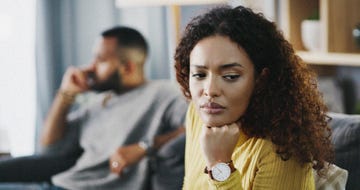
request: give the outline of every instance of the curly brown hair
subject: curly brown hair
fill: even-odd
[[[316,75],[307,66],[295,53],[292,46],[277,29],[275,24],[265,19],[261,13],[257,14],[250,9],[241,6],[234,8],[228,6],[216,7],[204,14],[194,18],[187,26],[179,44],[176,49],[175,60],[176,77],[181,86],[183,93],[187,98],[191,99],[189,88],[189,68],[190,64],[189,57],[192,50],[199,41],[208,37],[218,35],[228,37],[244,49],[254,64],[256,80],[255,88],[248,107],[244,115],[240,119],[243,131],[250,137],[269,138],[275,144],[277,153],[284,161],[293,156],[298,159],[300,163],[312,163],[314,168],[320,173],[324,167],[325,163],[333,161],[333,150],[330,139],[331,131],[328,125],[329,116],[325,115],[327,111],[317,87]],[[265,67],[268,71],[267,75],[260,74]]]

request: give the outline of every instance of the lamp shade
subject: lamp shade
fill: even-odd
[[[212,4],[227,3],[227,0],[116,0],[116,6],[119,8],[125,7],[140,6],[151,6],[170,5],[187,5],[206,4]]]

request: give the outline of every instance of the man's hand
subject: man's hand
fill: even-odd
[[[92,70],[93,70],[93,66],[88,66],[90,67],[80,69],[80,68],[73,67],[69,67],[65,73],[63,77],[60,89],[68,93],[75,95],[79,93],[83,92],[89,89],[89,88],[87,80],[87,73]]]
[[[109,163],[110,171],[117,174],[121,175],[123,172],[125,168],[138,162],[146,155],[146,151],[142,148],[136,143],[118,148],[116,152],[110,157]]]

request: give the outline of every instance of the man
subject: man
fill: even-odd
[[[57,187],[68,189],[180,189],[182,184],[183,150],[184,141],[178,136],[184,132],[183,123],[187,105],[175,86],[164,81],[146,81],[144,74],[144,64],[147,58],[148,46],[143,36],[136,30],[126,27],[116,27],[102,33],[102,37],[97,44],[95,59],[87,68],[78,68],[70,67],[65,73],[60,87],[51,107],[45,122],[40,142],[48,149],[59,148],[66,152],[75,152],[80,149],[84,151],[71,168],[52,177],[52,183]],[[70,112],[72,106],[76,97],[90,90],[102,92],[83,100],[84,104],[76,111]],[[78,135],[68,134],[78,128]],[[167,163],[167,159],[175,159]]]

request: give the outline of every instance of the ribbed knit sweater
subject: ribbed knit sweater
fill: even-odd
[[[206,165],[201,149],[199,138],[201,131],[202,122],[196,111],[193,103],[191,103],[187,112],[186,127],[186,142],[185,165],[185,173],[183,189],[188,190],[223,189],[246,190],[250,189],[255,190],[263,189],[272,190],[313,190],[315,187],[311,164],[300,164],[294,157],[284,162],[275,151],[275,147],[272,142],[266,139],[256,138],[249,138],[242,132],[232,156],[233,162],[236,169],[226,181],[220,182],[210,179],[209,175],[204,173],[204,169]]]

